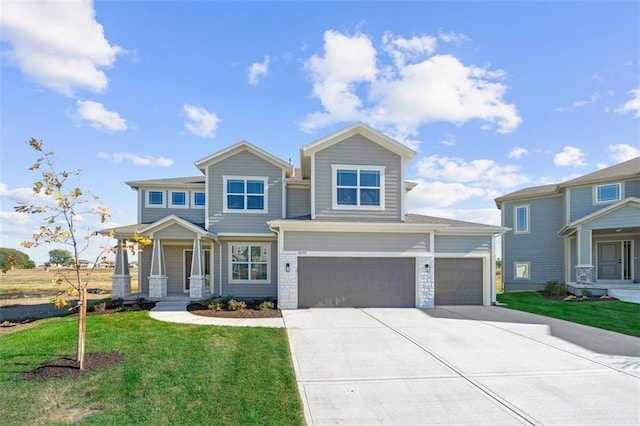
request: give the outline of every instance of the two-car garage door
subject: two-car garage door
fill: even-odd
[[[416,287],[416,267],[415,258],[410,257],[390,258],[334,257],[298,257],[298,307],[415,307]],[[483,304],[482,259],[458,258],[436,258],[435,263],[435,304],[440,305],[473,304]]]

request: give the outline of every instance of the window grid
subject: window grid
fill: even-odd
[[[384,190],[383,186],[384,176],[384,167],[376,166],[361,166],[339,165],[332,165],[334,184],[333,207],[338,208],[371,209],[382,209],[384,206]]]
[[[230,245],[230,255],[229,282],[269,283],[270,248],[270,244],[244,243],[234,243]]]

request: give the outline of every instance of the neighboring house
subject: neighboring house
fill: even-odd
[[[178,296],[196,299],[218,296],[232,296],[240,298],[276,298],[281,309],[318,306],[393,307],[432,307],[436,304],[490,304],[495,301],[495,238],[506,230],[500,227],[406,213],[406,195],[416,184],[404,180],[405,167],[416,153],[404,145],[362,124],[356,124],[301,148],[301,169],[294,169],[290,164],[244,141],[195,162],[199,176],[126,182],[138,193],[138,224],[113,229],[117,239],[130,241],[135,233],[154,240],[139,256],[139,296],[157,299]],[[126,249],[117,252],[112,291],[115,297],[129,297],[131,292]]]
[[[499,197],[495,201],[502,214],[502,226],[512,229],[503,235],[502,259],[504,287],[506,291],[542,289],[547,281],[555,280],[568,283],[571,291],[579,291],[583,287],[603,293],[608,289],[633,284],[640,289],[640,209],[640,157],[561,183],[527,188]]]

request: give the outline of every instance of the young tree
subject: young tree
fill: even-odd
[[[95,214],[103,224],[110,215],[109,210],[105,207],[98,205],[98,197],[91,195],[93,205],[88,204],[89,200],[84,196],[84,192],[81,188],[71,185],[69,178],[80,174],[80,170],[70,171],[61,171],[56,168],[56,158],[53,152],[43,152],[43,141],[33,138],[28,141],[28,145],[38,153],[39,157],[29,170],[39,171],[40,176],[34,184],[33,192],[51,197],[41,205],[23,202],[14,208],[17,212],[36,214],[45,214],[44,223],[34,235],[32,240],[22,242],[22,246],[29,248],[47,243],[68,244],[72,249],[72,274],[61,270],[56,276],[56,282],[60,285],[64,283],[68,284],[67,295],[77,297],[79,310],[77,349],[77,357],[80,371],[85,369],[85,349],[87,298],[87,287],[90,277],[91,271],[83,278],[78,261],[81,253],[88,249],[90,238],[98,235],[96,231],[89,231],[83,236],[76,226],[76,222],[82,214]],[[54,301],[57,307],[64,307],[69,301],[62,295],[66,292],[60,291]]]
[[[72,254],[70,251],[62,249],[53,249],[48,252],[49,256],[49,261],[53,264],[64,266],[70,266],[74,264],[74,259]]]

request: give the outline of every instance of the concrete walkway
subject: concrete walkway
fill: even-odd
[[[230,318],[206,317],[192,314],[186,310],[190,301],[164,301],[157,303],[155,307],[150,311],[150,317],[161,321],[185,324],[206,325],[231,326],[259,327],[280,328],[284,327],[284,323],[283,318]]]
[[[640,290],[616,289],[612,289],[608,291],[610,296],[623,301],[632,303],[636,303],[640,304]]]

